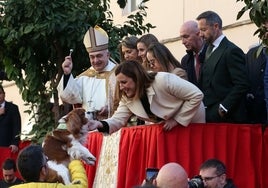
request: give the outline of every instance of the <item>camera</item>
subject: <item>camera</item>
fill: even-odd
[[[159,170],[160,169],[154,168],[147,168],[146,171],[146,183],[148,184],[152,184],[153,180],[157,177]]]
[[[200,175],[196,176],[193,177],[193,178],[188,181],[189,187],[190,188],[204,188],[204,184],[202,179]]]

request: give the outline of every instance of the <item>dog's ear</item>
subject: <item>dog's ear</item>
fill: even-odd
[[[89,121],[88,120],[86,116],[86,112],[85,109],[81,108],[77,108],[73,110],[80,118],[83,126],[85,124]]]
[[[77,109],[77,113],[78,115],[81,119],[83,125],[87,123],[88,122],[88,118],[87,120],[85,113],[86,115],[86,113],[85,109],[81,108],[77,108],[76,111]]]
[[[67,130],[73,134],[74,135],[79,134],[80,130],[82,126],[82,123],[80,118],[78,114],[73,112],[72,114],[72,112],[68,114],[66,123],[67,127]]]
[[[47,176],[47,172],[46,172],[45,176],[46,174],[46,182],[55,183],[62,183],[64,184],[63,178],[62,177],[58,175],[57,171],[53,170],[54,169],[47,167],[49,168],[45,171],[49,171],[48,172],[48,174]]]
[[[72,111],[67,115],[66,120],[67,130],[72,133],[73,136],[77,138],[80,136],[81,129],[83,125],[87,123],[87,120],[85,116],[85,110],[81,108],[77,108]]]

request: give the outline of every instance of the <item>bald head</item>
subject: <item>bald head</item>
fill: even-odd
[[[203,39],[199,36],[200,32],[199,27],[198,29],[198,24],[196,21],[192,20],[184,22],[180,29],[180,35],[182,42],[182,43],[186,48],[188,50],[194,51],[195,53],[199,53],[203,46]]]
[[[199,31],[198,27],[198,23],[197,22],[193,20],[189,20],[189,21],[184,22],[182,25],[180,30],[183,31],[181,30],[186,30],[188,32],[197,32]]]
[[[188,188],[188,177],[186,172],[183,167],[176,163],[174,163],[173,162],[165,165],[161,168],[157,176],[156,181],[158,187],[163,188]]]

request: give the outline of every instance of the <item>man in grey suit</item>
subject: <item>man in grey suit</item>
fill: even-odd
[[[200,82],[200,87],[204,94],[204,98],[203,101],[206,107],[206,122],[219,122],[242,123],[247,122],[246,116],[245,103],[246,93],[249,87],[248,79],[246,75],[245,58],[244,52],[238,47],[227,39],[222,32],[222,21],[219,15],[212,11],[207,11],[202,13],[196,18],[198,22],[198,27],[200,30],[200,36],[207,42],[208,46],[204,63],[201,71]]]

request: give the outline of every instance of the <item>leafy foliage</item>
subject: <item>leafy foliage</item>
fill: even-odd
[[[252,22],[256,23],[254,24],[259,28],[255,31],[254,35],[258,34],[258,36],[262,41],[263,44],[268,45],[268,40],[266,36],[265,35],[267,31],[267,29],[264,24],[268,21],[268,1],[264,0],[237,0],[237,2],[241,1],[245,3],[245,6],[239,11],[237,15],[237,19],[239,19],[243,16],[245,12],[249,11],[249,16]]]
[[[144,25],[144,17],[147,16],[146,11],[147,7],[143,4],[149,0],[144,0],[138,11],[133,14],[128,16],[128,20],[122,25],[113,25],[113,14],[109,11],[110,7],[110,0],[19,0],[6,0],[2,5],[2,13],[0,19],[0,68],[4,68],[10,80],[14,80],[16,84],[19,88],[23,99],[31,107],[29,113],[33,114],[34,125],[29,135],[34,135],[33,142],[41,142],[45,134],[49,131],[55,128],[60,115],[58,94],[56,88],[63,73],[61,67],[64,57],[69,54],[69,49],[75,49],[72,55],[74,64],[73,74],[75,75],[88,67],[89,63],[88,55],[83,44],[83,38],[84,34],[90,26],[98,25],[105,29],[108,33],[110,38],[109,48],[114,59],[118,59],[119,56],[116,50],[119,41],[126,35],[139,35],[146,32],[155,27],[148,23]],[[47,107],[52,96],[54,100],[54,110]]]

